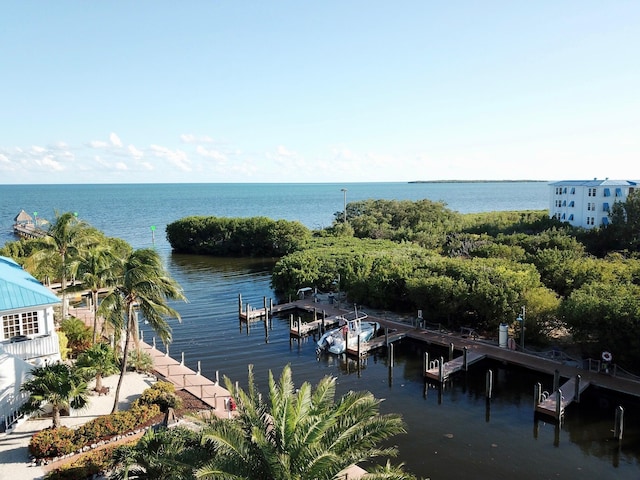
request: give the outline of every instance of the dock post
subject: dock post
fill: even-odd
[[[220,371],[216,370],[215,375],[215,381],[216,385],[219,385],[219,372]]]
[[[468,361],[467,357],[468,353],[468,348],[466,345],[463,349],[463,367],[464,371],[467,371],[468,369]]]
[[[166,351],[165,352],[165,357],[168,357],[169,355],[169,347],[168,343],[165,347]]]
[[[451,361],[453,360],[454,350],[454,345],[452,341],[450,344],[449,342],[449,361]]]
[[[444,358],[442,357],[440,357],[440,359],[438,367],[438,378],[440,383],[443,383],[444,381]]]
[[[202,361],[198,360],[197,365],[197,375],[201,375],[201,362]],[[202,399],[202,396],[201,397]]]
[[[243,311],[243,306],[242,295],[240,292],[238,295],[238,312],[239,316],[241,316]]]
[[[488,371],[487,369],[486,380],[486,398],[491,400],[492,396],[493,384],[493,372],[490,368]]]
[[[263,298],[263,303],[265,315],[264,322],[265,320],[265,328],[267,327],[269,319],[269,311],[267,303],[267,298],[265,295]]]
[[[542,386],[540,382],[537,382],[534,386],[534,411],[536,407],[536,406],[541,403],[542,390]]]
[[[152,342],[152,347],[155,351],[156,347],[156,341],[155,337],[153,337]]]
[[[317,320],[317,307],[314,306],[313,309],[313,321],[316,322]]]
[[[250,323],[251,325],[250,316],[250,308],[249,304],[247,304],[246,317],[246,331],[247,337],[250,333]]]
[[[423,363],[423,376],[425,376],[427,371],[428,371],[429,359],[429,354],[428,352],[424,352]]]
[[[326,330],[326,323],[325,325],[326,319],[326,312],[323,308],[322,314],[321,333],[322,334],[324,334]]]
[[[580,374],[577,374],[575,379],[575,383],[574,400],[576,403],[580,403],[580,388],[581,378]]]
[[[361,339],[360,335],[358,335],[357,340],[357,349],[358,365],[360,365],[361,351]],[[348,346],[347,347],[348,349]]]
[[[556,410],[555,415],[556,413],[556,418],[559,422],[561,420],[562,412],[562,392],[559,388],[556,393]]]
[[[181,360],[180,365],[183,366],[184,366],[184,352],[181,352]]]
[[[300,338],[301,334],[301,322],[302,324],[301,318],[302,317],[298,316],[297,325],[297,329],[298,335]]]
[[[289,317],[290,331],[293,330],[294,326],[294,315],[292,314],[290,314]]]
[[[392,369],[395,365],[394,354],[394,344],[392,343],[390,343],[388,348],[389,358],[389,365]]]
[[[614,438],[620,441],[622,440],[623,433],[624,413],[624,409],[622,406],[618,406],[615,413]]]
[[[560,383],[560,373],[558,369],[557,368],[554,372],[553,389],[553,391],[557,391],[559,389]]]
[[[217,409],[217,393],[214,392],[214,409]]]
[[[385,345],[388,346],[389,346],[389,342],[388,327],[385,327]]]

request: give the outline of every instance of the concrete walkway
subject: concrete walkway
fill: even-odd
[[[31,466],[28,445],[33,434],[52,425],[51,417],[50,418],[22,420],[10,433],[0,434],[0,480],[30,480],[43,478],[45,474],[45,469],[41,467]],[[103,379],[103,385],[110,388],[110,393],[103,396],[91,395],[88,407],[80,411],[74,411],[69,417],[62,417],[62,425],[69,427],[77,427],[93,419],[110,413],[113,406],[115,389],[120,375],[113,375]],[[121,387],[119,410],[126,410],[133,400],[139,397],[144,390],[148,388],[155,382],[154,378],[128,371]]]

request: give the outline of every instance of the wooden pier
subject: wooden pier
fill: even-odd
[[[437,381],[441,383],[447,380],[453,374],[460,371],[466,371],[470,365],[486,358],[486,354],[475,351],[469,351],[466,346],[463,349],[463,355],[444,363],[443,357],[429,361],[427,353],[425,354],[424,367],[424,376],[429,379]]]
[[[385,334],[373,338],[366,342],[361,342],[356,346],[351,348],[347,348],[346,354],[358,357],[368,354],[370,352],[383,347],[387,347],[392,343],[406,337],[407,332],[404,330],[399,331],[395,329],[392,331],[385,327]]]
[[[591,383],[587,381],[582,381],[580,375],[577,375],[570,379],[559,388],[549,395],[545,392],[541,392],[540,385],[536,386],[536,404],[535,411],[536,413],[552,417],[558,422],[563,418],[566,407],[575,401],[578,402],[581,394]]]

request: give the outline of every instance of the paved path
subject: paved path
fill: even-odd
[[[10,433],[0,434],[0,480],[31,480],[43,478],[45,471],[42,467],[31,467],[28,446],[32,434],[50,426],[53,421],[49,418],[36,420],[24,420]],[[62,417],[62,425],[69,427],[75,427],[83,424],[93,419],[110,413],[113,407],[115,387],[118,381],[119,375],[113,375],[102,380],[104,385],[110,387],[110,393],[102,396],[94,395],[90,396],[89,406],[85,410],[72,412],[71,416]],[[125,411],[132,401],[139,397],[155,380],[151,377],[131,372],[126,374],[121,389],[119,408]]]

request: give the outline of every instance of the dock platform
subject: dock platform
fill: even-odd
[[[432,360],[427,366],[423,375],[429,379],[441,382],[446,381],[452,374],[466,369],[470,365],[486,358],[486,354],[478,352],[465,350],[463,355],[442,364],[440,359]]]
[[[537,402],[535,409],[536,413],[552,417],[557,421],[563,417],[566,407],[575,401],[579,401],[580,394],[589,387],[590,381],[581,381],[577,376],[570,379],[557,390],[548,396],[541,394],[541,401]]]

